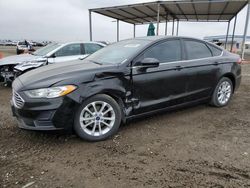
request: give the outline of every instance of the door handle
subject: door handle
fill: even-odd
[[[219,64],[219,62],[214,62],[213,65],[218,66]]]
[[[180,70],[184,68],[181,66],[176,66],[176,70],[180,71]]]

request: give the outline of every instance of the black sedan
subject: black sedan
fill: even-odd
[[[17,118],[19,127],[31,130],[56,130],[61,129],[74,130],[79,137],[89,141],[96,141],[103,140],[116,133],[121,123],[135,117],[151,114],[160,111],[203,102],[218,107],[227,106],[235,90],[239,87],[241,79],[241,60],[239,56],[228,52],[215,45],[197,39],[182,37],[144,37],[121,41],[102,49],[83,60],[46,66],[27,73],[16,79],[13,84],[13,98],[11,102],[13,113]]]

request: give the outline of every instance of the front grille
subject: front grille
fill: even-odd
[[[20,108],[19,109],[23,107],[24,103],[24,100],[22,98],[17,92],[13,91],[13,98],[12,99],[14,104],[16,108]]]

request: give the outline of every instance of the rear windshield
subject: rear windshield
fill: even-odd
[[[86,60],[93,61],[97,63],[104,64],[119,64],[124,62],[128,59],[135,55],[152,41],[146,40],[133,39],[131,40],[126,40],[112,44],[106,47],[101,49],[93,54],[86,58]]]

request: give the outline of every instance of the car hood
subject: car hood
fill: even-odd
[[[11,65],[9,64],[13,65],[22,63],[28,61],[33,61],[41,59],[43,59],[43,57],[41,56],[35,56],[31,54],[20,54],[22,55],[18,55],[10,56],[6,57],[0,60],[0,66],[5,65]]]
[[[75,60],[77,61],[72,61],[68,62],[53,64],[41,67],[37,69],[28,72],[22,75],[17,78],[22,84],[22,90],[41,88],[65,84],[75,84],[92,81],[97,73],[101,73],[114,68],[117,67],[111,64],[103,65],[96,64],[86,60]]]

